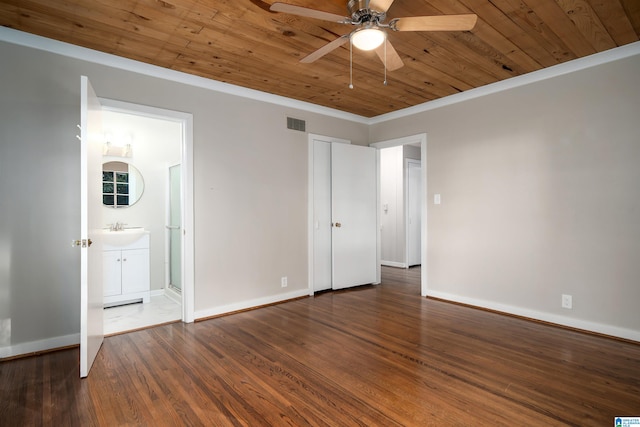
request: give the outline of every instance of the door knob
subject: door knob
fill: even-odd
[[[339,228],[341,227],[341,223],[340,222],[336,222],[335,225],[335,227]]]
[[[74,247],[79,247],[86,248],[91,246],[93,242],[92,241],[91,239],[83,239],[81,240],[74,240],[71,242],[71,246]]]

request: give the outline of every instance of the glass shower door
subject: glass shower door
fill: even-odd
[[[169,287],[177,292],[181,292],[182,287],[181,256],[181,166],[178,164],[169,168],[169,179],[170,183],[169,200],[169,224],[167,227],[169,231]]]

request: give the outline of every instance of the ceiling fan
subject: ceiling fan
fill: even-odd
[[[332,13],[280,2],[274,2],[269,9],[274,12],[281,12],[306,17],[356,26],[357,28],[347,34],[343,35],[300,60],[301,63],[310,63],[315,61],[339,47],[348,41],[357,48],[363,50],[374,50],[378,56],[385,64],[385,68],[392,71],[400,68],[404,65],[401,58],[388,40],[385,30],[398,31],[466,31],[470,30],[474,27],[478,16],[474,14],[467,14],[394,18],[385,25],[386,14],[395,0],[347,0],[347,6],[350,16],[346,17]]]

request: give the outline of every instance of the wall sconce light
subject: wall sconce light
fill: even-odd
[[[115,134],[112,132],[108,131],[104,133],[103,156],[122,157],[132,157],[132,135],[129,133],[123,133]]]

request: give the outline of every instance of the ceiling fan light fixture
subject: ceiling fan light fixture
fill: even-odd
[[[352,44],[357,48],[361,50],[368,51],[375,49],[381,45],[385,40],[386,36],[384,31],[380,30],[379,28],[365,27],[357,30],[352,34],[351,39]]]

